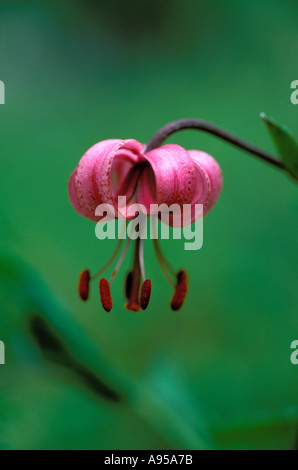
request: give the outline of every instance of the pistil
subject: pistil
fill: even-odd
[[[129,291],[129,296],[128,301],[126,305],[126,309],[134,311],[139,311],[141,307],[139,303],[139,294],[141,278],[140,255],[140,238],[136,238],[135,245],[134,258],[133,263],[132,278]]]

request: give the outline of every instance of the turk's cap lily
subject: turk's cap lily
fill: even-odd
[[[114,218],[132,219],[137,215],[133,206],[137,203],[147,216],[161,211],[160,206],[181,208],[178,226],[193,223],[197,216],[195,205],[202,204],[204,216],[210,211],[218,199],[222,186],[222,176],[220,168],[214,158],[204,152],[196,150],[187,151],[179,145],[167,144],[147,152],[144,144],[132,139],[125,140],[111,139],[94,144],[84,155],[69,179],[69,196],[74,209],[81,215],[98,223],[104,216],[98,214],[96,210],[99,205],[105,205],[107,214]],[[126,278],[125,287],[127,301],[126,306],[129,310],[136,311],[148,308],[151,292],[151,280],[146,278],[144,260],[144,239],[138,238],[134,242],[135,246],[132,267]],[[183,269],[177,273],[165,257],[157,239],[153,240],[157,260],[163,273],[174,288],[174,293],[170,305],[173,310],[180,309],[185,299],[188,286],[187,274]],[[121,266],[128,250],[131,239],[128,238],[109,281],[102,277],[99,282],[99,291],[103,308],[108,312],[113,308],[110,286]],[[116,250],[105,266],[92,276],[88,270],[84,270],[80,275],[78,290],[82,300],[88,300],[90,281],[101,276],[102,272],[117,258],[123,240],[119,240]],[[126,206],[118,205],[118,198],[125,196]],[[168,224],[175,226],[176,221],[173,216],[168,218]],[[187,217],[183,217],[186,206],[190,209]]]
[[[192,213],[187,223],[195,222],[195,204],[203,204],[204,216],[211,210],[218,198],[222,185],[222,175],[218,163],[209,155],[203,152],[195,150],[187,151],[177,144],[168,144],[146,153],[144,145],[132,139],[126,140],[111,139],[97,143],[87,151],[72,174],[69,181],[69,194],[71,202],[76,211],[85,217],[98,222],[103,216],[96,215],[97,206],[105,204],[115,209],[111,217],[119,217],[130,219],[135,216],[135,211],[129,209],[136,203],[145,208],[145,214],[151,215],[158,210],[157,206],[164,204],[168,207],[175,205],[181,208],[183,214],[183,206],[189,205]],[[124,208],[118,205],[118,196],[125,196],[127,202]],[[173,219],[169,218],[172,226]]]

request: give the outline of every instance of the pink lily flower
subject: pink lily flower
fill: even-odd
[[[74,209],[83,216],[97,222],[104,216],[96,216],[97,205],[106,204],[108,216],[132,220],[136,215],[133,204],[140,204],[144,208],[147,215],[152,215],[152,205],[168,205],[177,204],[183,216],[183,205],[187,204],[190,209],[189,218],[179,219],[181,226],[196,221],[195,204],[202,204],[205,216],[212,208],[218,199],[222,186],[222,175],[218,163],[208,154],[195,150],[187,151],[179,145],[168,144],[147,152],[144,145],[135,140],[120,140],[112,139],[97,143],[84,154],[69,180],[69,196]],[[145,278],[143,248],[144,240],[138,237],[135,241],[135,248],[132,268],[126,278],[127,309],[134,311],[147,308],[151,293],[151,280]],[[166,277],[174,287],[174,294],[171,301],[172,310],[178,310],[184,302],[187,290],[187,276],[184,270],[176,272],[162,253],[158,240],[154,239],[154,247],[158,262]],[[112,308],[110,285],[120,268],[128,249],[129,239],[125,246],[109,282],[104,278],[100,279],[99,288],[102,305],[107,312]],[[89,282],[99,276],[116,259],[122,239],[120,240],[113,256],[99,272],[92,276],[88,270],[82,271],[79,282],[79,293],[82,300],[87,300],[89,293]],[[118,196],[126,196],[126,207],[118,206]],[[169,224],[174,226],[174,219],[170,216]]]

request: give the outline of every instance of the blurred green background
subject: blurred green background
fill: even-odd
[[[214,210],[204,220],[204,247],[198,252],[184,251],[182,240],[163,241],[164,250],[176,268],[187,268],[191,287],[183,310],[175,313],[168,308],[172,291],[159,270],[150,242],[145,245],[146,269],[154,284],[149,310],[138,315],[125,310],[122,285],[129,259],[112,286],[114,309],[109,315],[101,309],[95,284],[89,302],[84,305],[77,297],[77,277],[82,268],[98,269],[113,251],[116,242],[96,240],[93,222],[79,216],[70,205],[67,193],[67,179],[85,150],[98,141],[110,138],[133,138],[146,143],[159,127],[174,119],[192,117],[206,119],[274,153],[274,149],[259,114],[262,110],[298,134],[297,107],[290,103],[290,83],[297,78],[297,0],[234,1],[158,0],[63,1],[0,2],[0,78],[6,84],[6,104],[0,107],[0,215],[1,219],[0,294],[0,338],[6,346],[6,364],[0,367],[0,448],[5,449],[180,449],[211,448],[254,449],[294,449],[298,415],[298,369],[290,361],[290,343],[298,337],[297,304],[297,188],[289,178],[277,170],[209,136],[189,130],[168,139],[187,148],[203,149],[219,160],[224,176],[224,190]]]

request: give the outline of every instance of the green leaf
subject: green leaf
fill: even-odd
[[[261,113],[261,117],[264,122],[273,140],[279,154],[286,168],[289,173],[293,178],[298,179],[298,140],[286,127],[278,125],[272,118],[270,118],[263,113]]]

